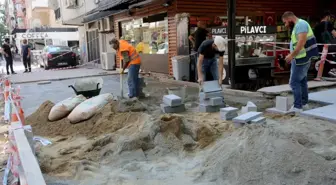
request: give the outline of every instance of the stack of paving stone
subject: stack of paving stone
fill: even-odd
[[[227,107],[225,108],[221,108],[220,111],[221,120],[227,121],[231,120],[236,117],[238,116],[238,108],[231,107]]]
[[[181,97],[172,94],[170,95],[165,95],[163,98],[163,104],[161,104],[161,108],[162,112],[167,113],[180,113],[186,111],[185,105],[182,102],[182,101]]]
[[[264,117],[262,117],[262,113],[260,112],[250,112],[243,114],[235,118],[233,118],[233,121],[236,128],[238,128],[244,126],[246,124],[262,124],[266,123],[266,118]]]
[[[199,95],[199,102],[200,100],[199,108],[200,112],[219,112],[221,108],[224,108],[225,106],[224,98],[224,94],[221,87],[219,86],[218,81],[214,80],[216,81],[208,81],[203,83],[201,91]]]

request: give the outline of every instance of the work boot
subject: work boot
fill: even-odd
[[[7,75],[10,75],[9,71],[8,73],[7,71]]]
[[[16,72],[12,72],[12,74],[18,74]]]
[[[28,72],[27,68],[24,72],[24,73],[28,73]]]

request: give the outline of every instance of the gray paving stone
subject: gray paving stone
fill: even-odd
[[[223,120],[227,121],[231,120],[236,117],[238,117],[238,113],[236,112],[235,112],[224,114],[221,112],[220,115],[221,113],[220,117],[221,115],[221,120]]]
[[[309,100],[312,101],[320,103],[329,105],[330,104],[336,104],[336,89],[333,89],[329,90],[323,91],[312,93],[309,94]]]
[[[218,106],[213,106],[201,104],[199,104],[199,111],[202,112],[206,112],[210,113],[215,112],[219,112],[221,108],[225,107],[225,104]]]
[[[238,123],[234,122],[234,127],[236,128],[240,128],[244,126],[246,124],[244,123]]]
[[[262,112],[248,112],[248,113],[241,115],[233,119],[234,122],[237,123],[247,123],[261,116],[262,114]]]
[[[234,107],[225,107],[227,108],[222,108],[221,107],[220,112],[225,112],[229,113],[234,112],[238,112],[239,109]]]
[[[260,117],[258,118],[257,118],[251,121],[251,123],[256,124],[261,124],[266,123],[266,118],[264,117]]]
[[[180,97],[173,94],[169,95],[165,95],[163,98],[163,103],[166,105],[173,107],[180,106],[182,103],[182,99]]]
[[[225,104],[224,99],[223,97],[214,97],[216,98],[211,98],[207,100],[204,100],[200,99],[200,103],[206,105],[215,106],[222,105],[224,102]]]
[[[270,108],[266,109],[266,113],[267,112],[275,114],[285,115],[292,114],[296,114],[294,112],[290,111],[284,111],[278,110],[278,109],[274,107],[275,108]]]
[[[217,91],[215,92],[211,92],[207,93],[203,92],[199,93],[199,96],[200,100],[206,100],[212,98],[220,97],[224,97],[224,92],[222,91]]]
[[[162,112],[167,113],[178,113],[185,112],[186,110],[185,105],[183,104],[179,106],[173,107],[167,106],[169,105],[162,104],[160,105]]]
[[[277,96],[276,99],[276,109],[278,110],[285,111],[285,112],[289,110],[291,107],[290,102],[288,97]]]
[[[220,91],[222,91],[222,89],[219,84],[217,80],[213,80],[215,81],[205,81],[202,86],[202,91],[206,93]]]
[[[322,107],[315,109],[310,110],[302,112],[301,115],[305,116],[309,116],[315,118],[317,118],[330,121],[336,123],[336,116],[335,112],[336,108],[336,105],[331,105],[323,107]]]

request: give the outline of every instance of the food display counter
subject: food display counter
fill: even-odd
[[[275,26],[236,26],[236,37],[235,41],[236,49],[235,59],[236,57],[235,68],[236,73],[234,77],[236,84],[246,85],[255,87],[244,87],[247,88],[259,88],[262,86],[272,85],[272,79],[275,68],[276,50],[276,46],[274,43],[276,40],[276,32],[277,30]],[[227,27],[215,27],[210,29],[213,37],[217,36],[221,36],[227,39]],[[227,50],[224,59],[224,65],[225,75],[223,83],[229,83],[228,67],[228,63]]]

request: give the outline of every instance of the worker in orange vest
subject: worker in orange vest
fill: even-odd
[[[121,72],[121,74],[123,74],[125,69],[129,67],[128,74],[128,81],[127,81],[129,89],[129,95],[128,93],[129,98],[132,98],[139,97],[139,88],[140,90],[139,83],[139,74],[141,62],[141,59],[135,48],[125,40],[118,40],[114,38],[110,42],[111,47],[116,50],[121,60],[123,60],[123,64]]]

